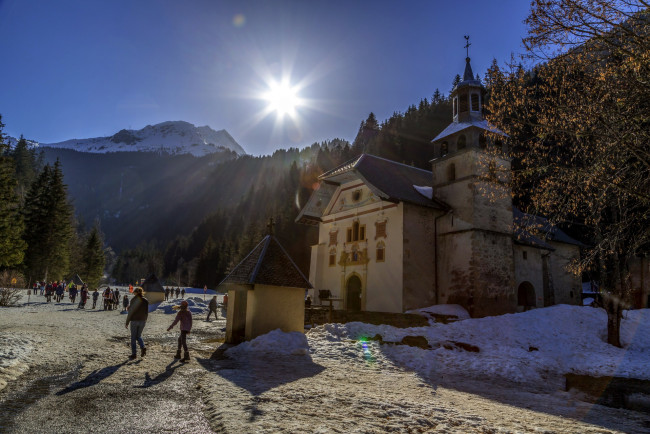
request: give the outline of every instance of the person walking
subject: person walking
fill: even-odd
[[[53,289],[52,288],[52,284],[50,283],[49,282],[46,286],[45,292],[46,300],[49,304],[51,302]]]
[[[103,296],[104,306],[104,310],[111,310],[112,295],[112,291],[110,287],[107,287],[104,291]]]
[[[146,356],[146,348],[143,340],[141,336],[148,317],[148,310],[149,302],[143,295],[142,288],[135,288],[133,297],[131,300],[126,320],[125,328],[128,328],[130,323],[131,341],[131,347],[132,353],[129,358],[132,360],[136,358],[136,340],[141,349],[141,357]]]
[[[178,286],[175,291],[175,297],[178,298],[179,298],[180,293],[180,289]]]
[[[211,314],[212,313],[214,312],[215,320],[219,319],[218,318],[217,309],[217,297],[216,295],[210,300],[209,305],[209,309],[208,314],[206,320],[206,322],[208,322]]]
[[[128,298],[129,297],[125,294],[123,298],[123,311],[128,311],[129,302]]]
[[[168,301],[169,297],[170,289],[169,287],[166,287],[165,292],[165,301]]]
[[[187,334],[190,333],[192,326],[192,315],[188,308],[188,302],[184,300],[180,303],[180,309],[173,322],[166,331],[171,331],[174,326],[180,321],[180,335],[178,339],[178,343],[177,352],[174,358],[179,360],[181,357],[180,353],[182,347],[184,351],[182,362],[186,362],[190,360],[190,357],[186,341]]]
[[[121,301],[119,290],[117,287],[114,291],[113,296],[113,305],[115,306],[115,310],[117,310]]]
[[[98,289],[96,288],[93,293],[92,295],[93,301],[92,309],[95,309],[96,307],[97,302],[99,295]]]
[[[186,290],[185,292],[185,288],[184,287],[181,291],[181,298],[184,298],[185,294]]]
[[[56,288],[56,302],[59,303],[62,301],[64,294],[64,288],[62,283],[55,282]]]
[[[85,305],[87,301],[88,296],[88,292],[86,284],[84,284],[81,289],[80,294],[80,302],[79,306],[81,309],[85,309]]]
[[[69,297],[72,304],[74,304],[76,299],[77,294],[77,290],[76,285],[72,284],[71,284],[69,288]]]

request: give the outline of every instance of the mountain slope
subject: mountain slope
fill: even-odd
[[[202,156],[226,150],[234,151],[239,155],[245,154],[244,150],[226,130],[215,131],[208,126],[197,127],[190,123],[182,121],[168,121],[153,125],[149,125],[139,130],[131,130],[123,129],[112,136],[83,139],[73,139],[55,143],[41,143],[40,145],[46,147],[71,149],[82,152],[97,153],[122,152],[163,152],[174,155],[183,154],[190,154],[196,156]]]

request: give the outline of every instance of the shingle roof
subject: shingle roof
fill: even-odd
[[[434,142],[442,139],[456,133],[468,128],[473,127],[479,128],[488,132],[501,135],[507,137],[507,135],[493,125],[489,124],[487,120],[483,119],[481,120],[474,120],[467,122],[452,122],[440,133],[431,141]]]
[[[239,284],[250,285],[261,284],[274,286],[278,286],[302,288],[311,288],[312,286],[295,264],[284,249],[279,243],[275,237],[268,235],[244,258],[220,284]]]
[[[423,206],[439,209],[449,209],[448,205],[436,198],[429,199],[419,193],[414,186],[430,186],[433,179],[432,172],[403,164],[368,154],[362,155],[341,165],[323,174],[318,178],[322,180],[334,177],[345,172],[354,171],[367,183],[376,189],[384,199],[403,201]]]

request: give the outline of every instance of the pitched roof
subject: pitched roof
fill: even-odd
[[[261,284],[274,286],[278,286],[302,288],[311,288],[312,286],[295,264],[284,249],[279,243],[275,237],[268,235],[242,260],[220,284],[239,284],[250,285]]]
[[[513,206],[513,218],[515,225],[515,235],[519,242],[537,247],[554,249],[544,241],[550,241],[579,246],[585,246],[581,242],[571,237],[559,228],[551,224],[547,218],[523,212],[517,208]],[[530,232],[534,232],[539,235],[543,236],[543,240],[538,237]]]
[[[145,280],[142,285],[143,290],[146,292],[164,292],[164,289],[158,278],[154,274],[150,274]]]
[[[414,186],[430,186],[433,179],[432,172],[403,164],[368,154],[361,154],[360,156],[341,165],[321,175],[318,179],[336,181],[336,177],[345,173],[354,172],[372,189],[383,199],[408,202],[418,205],[444,210],[449,209],[448,205],[436,198],[430,199],[419,193]]]

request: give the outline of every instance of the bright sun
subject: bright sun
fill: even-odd
[[[278,83],[278,82],[269,83],[269,91],[264,95],[264,99],[268,101],[269,105],[268,107],[269,111],[275,111],[279,117],[286,115],[294,116],[296,107],[300,105],[300,99],[297,94],[297,89],[293,87],[287,82]]]

